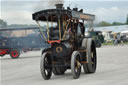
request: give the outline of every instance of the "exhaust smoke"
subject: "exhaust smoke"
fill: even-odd
[[[34,11],[38,11],[49,8],[55,8],[55,5],[58,4],[64,4],[64,0],[46,0],[48,1],[40,0],[42,1],[38,1],[34,8]]]

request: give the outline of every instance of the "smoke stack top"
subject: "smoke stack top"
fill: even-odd
[[[57,10],[58,9],[63,9],[63,4],[55,4]]]

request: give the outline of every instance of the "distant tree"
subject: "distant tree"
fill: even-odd
[[[124,25],[124,23],[118,22],[114,22],[111,24],[115,26],[116,25]]]
[[[127,17],[126,23],[128,26],[128,14]]]
[[[7,27],[7,22],[1,19],[0,20],[0,28]]]
[[[102,21],[97,25],[100,26],[111,26],[111,23],[103,21]]]
[[[7,26],[10,27],[34,27],[38,25],[30,24],[31,25],[27,24],[11,24]]]

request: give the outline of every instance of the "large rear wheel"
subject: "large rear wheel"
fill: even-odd
[[[74,51],[72,54],[71,59],[71,69],[74,80],[75,79],[79,78],[81,71],[81,64],[80,53],[78,51]]]
[[[42,54],[41,59],[40,66],[42,77],[46,80],[50,79],[52,74],[52,60],[50,55],[48,55],[50,54],[46,52]]]
[[[96,50],[95,43],[92,39],[88,39],[87,44],[87,50],[86,55],[87,63],[83,64],[84,72],[87,73],[94,73],[96,70],[97,61]]]

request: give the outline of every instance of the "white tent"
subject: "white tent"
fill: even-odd
[[[122,34],[127,33],[128,33],[128,30],[124,30],[126,31],[121,31]]]
[[[128,39],[128,30],[124,31],[121,31],[121,35],[125,35]]]
[[[95,27],[94,30],[99,31],[108,31],[117,32],[126,31],[127,30],[128,32],[128,25],[122,25],[118,26],[113,26],[101,27]]]

